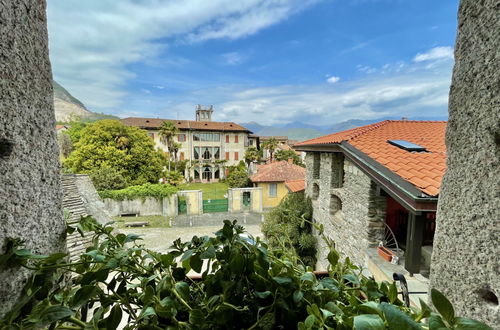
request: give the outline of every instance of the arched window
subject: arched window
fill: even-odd
[[[212,178],[212,170],[211,166],[204,166],[203,169],[202,178],[205,180],[210,181]]]
[[[332,194],[330,200],[330,214],[333,215],[337,213],[338,211],[342,210],[342,203],[341,199],[337,196]]]
[[[214,179],[219,179],[220,177],[220,170],[218,166],[217,165],[214,169]]]

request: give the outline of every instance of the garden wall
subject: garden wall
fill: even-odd
[[[116,200],[108,198],[103,200],[107,210],[111,216],[120,216],[126,214],[135,214],[139,216],[161,215],[166,216],[175,216],[177,209],[177,195],[172,196],[167,198],[159,199],[153,197],[141,198],[130,200]]]

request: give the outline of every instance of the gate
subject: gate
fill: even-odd
[[[226,198],[224,199],[219,199],[203,200],[203,212],[205,213],[220,212],[227,212],[228,210],[228,199]]]
[[[178,199],[178,214],[186,214],[187,212],[187,204],[185,199]]]

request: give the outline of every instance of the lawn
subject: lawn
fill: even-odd
[[[226,183],[216,182],[218,183],[192,183],[180,185],[179,188],[181,190],[202,190],[203,194],[203,200],[212,199],[220,199],[227,198],[227,194],[228,186]]]
[[[135,217],[131,216],[127,217],[123,217],[117,216],[112,218],[117,222],[119,228],[129,228],[124,225],[128,222],[142,222],[146,221],[150,224],[146,228],[170,228],[169,222],[169,218],[164,216],[158,215],[154,216],[139,216]]]

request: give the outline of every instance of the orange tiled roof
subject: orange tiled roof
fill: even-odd
[[[257,173],[251,176],[250,179],[253,182],[284,182],[296,180],[305,180],[305,168],[285,161],[280,161],[268,164],[262,165],[257,166]]]
[[[303,146],[319,144],[333,144],[345,141],[415,186],[428,195],[435,196],[439,194],[440,184],[446,168],[446,154],[445,139],[446,121],[431,121],[387,120],[380,122],[328,135],[301,142],[294,146]],[[387,140],[405,140],[424,147],[429,152],[410,152],[388,143]]]
[[[305,189],[305,180],[303,179],[301,180],[294,180],[285,182],[285,186],[289,189],[290,192],[295,192],[304,191]]]
[[[187,130],[189,129],[200,130],[233,131],[241,131],[250,132],[247,128],[232,122],[212,122],[202,121],[180,120],[163,119],[155,118],[149,118],[129,117],[120,120],[125,125],[138,127],[148,129],[157,129],[161,126],[164,121],[174,122],[180,130]]]

